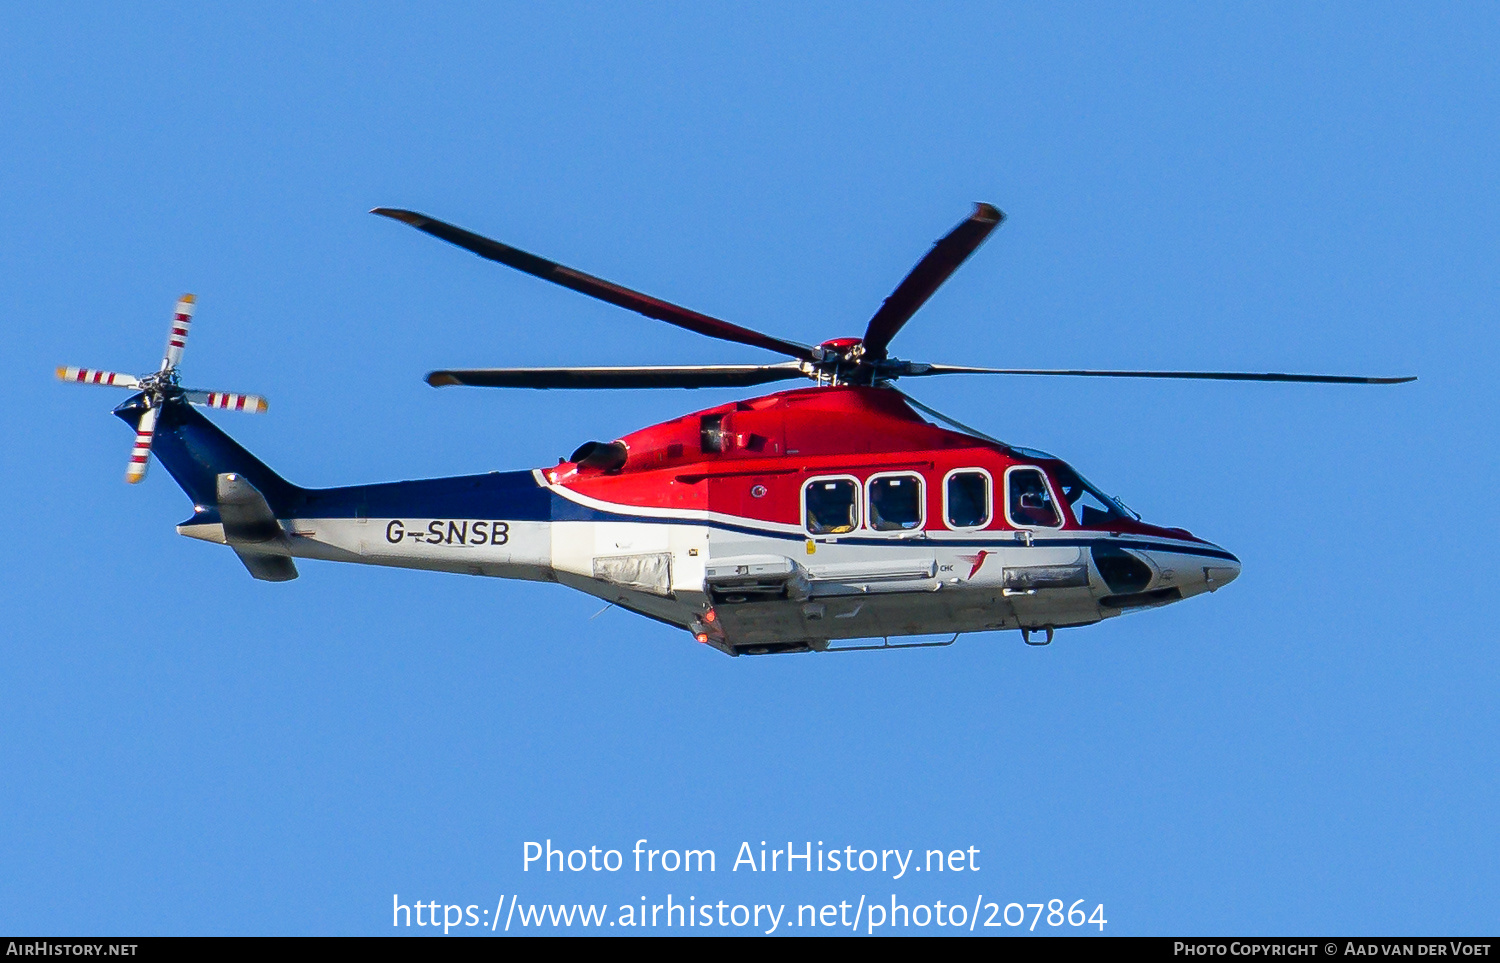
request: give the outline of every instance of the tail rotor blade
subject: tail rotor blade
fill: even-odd
[[[183,399],[195,405],[219,409],[251,412],[256,413],[268,410],[268,402],[264,397],[251,394],[206,391],[200,390],[188,390],[183,392]]]
[[[182,295],[176,306],[168,342],[162,364],[161,370],[165,371],[177,367],[181,360],[194,311],[196,299],[191,293]]]
[[[159,410],[158,406],[146,407],[138,423],[136,438],[126,473],[126,481],[132,484],[139,483],[146,475],[152,441]]]
[[[66,366],[61,366],[56,369],[57,377],[61,380],[74,383],[95,384],[133,389],[140,388],[140,380],[135,376],[94,369]]]

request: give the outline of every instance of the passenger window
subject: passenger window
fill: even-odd
[[[990,478],[986,473],[975,471],[961,471],[949,475],[946,485],[946,509],[948,525],[953,528],[976,528],[986,526],[990,516]]]
[[[896,531],[917,529],[921,526],[923,514],[921,477],[916,475],[878,476],[868,482],[870,505],[869,514],[871,527],[878,531]]]
[[[1008,506],[1011,523],[1019,527],[1060,527],[1062,521],[1042,472],[1034,468],[1019,468],[1011,470],[1007,476],[1007,483],[1009,491]]]
[[[807,530],[813,534],[840,534],[852,531],[858,525],[858,485],[852,480],[842,479],[812,481],[804,490]]]

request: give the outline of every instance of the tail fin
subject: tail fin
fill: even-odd
[[[168,397],[160,407],[156,426],[153,453],[197,506],[212,507],[218,504],[218,476],[224,473],[234,473],[244,478],[262,494],[273,512],[281,518],[293,514],[304,490],[287,482],[184,401]],[[147,407],[143,396],[137,394],[115,409],[115,414],[135,429]]]

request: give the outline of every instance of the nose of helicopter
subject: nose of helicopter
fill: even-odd
[[[1225,558],[1214,559],[1203,567],[1204,577],[1208,591],[1214,591],[1235,580],[1241,572],[1241,561],[1231,553],[1224,551]]]
[[[1192,537],[1189,546],[1179,530],[1151,545],[1132,544],[1118,545],[1100,541],[1091,548],[1093,562],[1109,593],[1100,603],[1109,608],[1151,607],[1218,590],[1236,579],[1241,572],[1241,562],[1236,556],[1219,546]],[[1167,537],[1177,540],[1176,545],[1165,542]]]
[[[1204,591],[1213,592],[1227,585],[1238,577],[1241,571],[1241,564],[1239,559],[1231,553],[1216,545],[1209,546],[1215,553],[1214,557],[1200,558],[1194,566],[1196,570],[1190,580],[1193,588],[1200,592]]]
[[[1168,592],[1174,589],[1183,597],[1216,591],[1233,581],[1240,575],[1241,563],[1237,557],[1217,545],[1200,543],[1205,551],[1186,552],[1160,548],[1139,552],[1148,558],[1155,570],[1155,577],[1150,580],[1150,590]]]

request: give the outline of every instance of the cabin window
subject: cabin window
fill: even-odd
[[[901,531],[920,529],[923,519],[923,488],[921,476],[913,474],[874,476],[868,482],[870,528],[878,531]]]
[[[858,484],[853,479],[815,479],[808,483],[804,490],[804,500],[807,530],[813,534],[841,534],[851,532],[858,524]]]
[[[1011,523],[1018,527],[1061,527],[1062,519],[1045,478],[1040,469],[1028,467],[1012,468],[1007,475],[1008,497],[1007,504]]]
[[[991,481],[988,473],[976,470],[962,470],[949,473],[945,485],[945,508],[947,524],[951,528],[981,528],[988,524],[990,517],[991,493]]]

